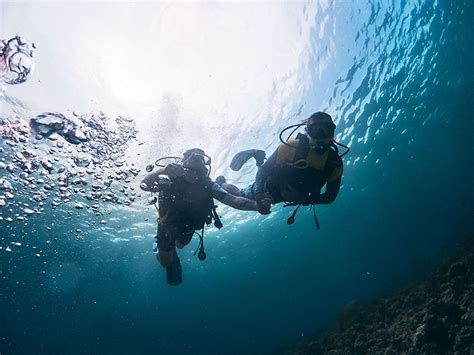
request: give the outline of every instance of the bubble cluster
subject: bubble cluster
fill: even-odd
[[[71,208],[66,218],[71,216],[74,210],[87,210],[98,216],[104,215],[104,204],[131,205],[135,200],[137,193],[134,186],[129,185],[140,171],[124,159],[125,152],[131,142],[135,141],[137,132],[133,119],[121,117],[111,119],[104,112],[80,115],[76,113],[71,117],[58,113],[44,113],[28,120],[17,115],[0,120],[0,223],[28,223],[28,219],[41,214],[48,208],[55,209],[62,206]],[[101,220],[99,224],[105,224],[106,220]],[[76,233],[79,239],[81,239],[80,233]]]
[[[93,158],[100,163],[107,160],[111,160],[115,161],[115,166],[119,167],[124,164],[116,160],[123,156],[124,149],[131,140],[136,139],[137,132],[133,119],[119,116],[115,119],[115,127],[112,127],[110,120],[103,112],[97,113],[91,113],[80,115],[76,112],[70,118],[60,113],[56,113],[46,112],[30,119],[30,124],[31,128],[37,140],[44,138],[57,142],[57,148],[63,148],[65,142],[75,145],[81,145],[81,151],[83,155],[75,156],[76,161],[76,165],[87,167]],[[59,140],[60,136],[63,140]]]
[[[34,68],[34,55],[35,45],[32,43],[19,36],[17,36],[8,40],[0,40],[0,81],[4,83],[13,85],[25,82],[31,74]]]

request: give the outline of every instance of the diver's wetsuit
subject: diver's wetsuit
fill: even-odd
[[[298,141],[290,141],[285,145],[281,144],[277,149],[259,169],[254,183],[240,191],[244,197],[255,200],[256,193],[266,193],[270,195],[274,203],[285,202],[290,202],[305,204],[331,204],[336,198],[340,188],[343,168],[342,160],[335,151],[330,150],[322,154],[317,154],[314,150],[310,150],[304,159],[309,166],[303,168],[293,165],[294,163]],[[320,189],[325,186],[325,192],[321,194]]]
[[[213,206],[213,197],[221,202],[228,193],[212,180],[208,179],[203,186],[203,190],[211,191],[211,196],[208,191],[206,196],[198,196],[195,201],[192,190],[182,199],[182,203],[177,203],[173,195],[160,192],[159,197],[159,206],[160,216],[158,224],[157,237],[158,249],[165,252],[172,251],[177,241],[183,246],[188,244],[191,240],[195,230],[201,229]]]

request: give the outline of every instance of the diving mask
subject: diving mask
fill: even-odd
[[[211,166],[211,158],[205,154],[202,150],[198,149],[191,152],[187,152],[183,161],[183,167],[189,169],[194,170],[204,175],[209,175]]]
[[[323,140],[328,138],[332,138],[334,134],[334,125],[330,125],[324,122],[316,122],[308,125],[307,124],[306,130],[309,136],[314,139],[319,140]]]

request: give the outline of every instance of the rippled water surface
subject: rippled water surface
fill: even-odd
[[[18,35],[27,43],[22,61],[15,57],[15,68],[31,68],[23,83],[0,61],[0,267],[0,353],[271,353],[305,340],[334,323],[342,306],[354,300],[370,300],[423,275],[472,229],[473,200],[472,97],[473,72],[472,3],[467,1],[319,1],[307,3],[0,3],[0,39],[7,40]],[[337,123],[337,139],[352,148],[346,157],[342,189],[335,204],[317,207],[321,230],[315,230],[309,210],[300,212],[293,227],[286,224],[289,210],[276,206],[268,217],[219,207],[225,227],[219,231],[208,228],[206,243],[208,258],[202,263],[193,255],[197,240],[181,252],[185,281],[177,288],[168,287],[151,250],[156,214],[138,184],[158,156],[179,154],[188,147],[201,146],[213,159],[213,177],[222,174],[241,187],[253,180],[256,170],[250,163],[237,173],[227,168],[232,156],[241,149],[258,148],[271,152],[278,144],[278,131],[320,109],[330,113]]]

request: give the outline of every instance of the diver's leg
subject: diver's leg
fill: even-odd
[[[229,194],[240,197],[242,196],[241,191],[238,187],[232,184],[226,183],[224,183],[220,186],[225,190],[229,193]]]
[[[255,200],[255,182],[250,185],[240,190],[241,196],[248,199],[253,200]]]
[[[168,267],[172,263],[174,255],[174,250],[166,251],[159,250],[159,251],[156,255],[158,261],[164,268]]]
[[[173,248],[173,255],[172,262],[166,269],[166,275],[167,283],[172,286],[175,286],[181,284],[182,280],[182,268],[180,260],[175,248]]]
[[[174,247],[175,237],[173,231],[173,229],[166,225],[160,224],[158,227],[157,239],[158,245],[158,252],[156,255],[157,260],[162,266],[166,268],[173,262],[173,258],[175,253],[175,245]]]
[[[176,251],[176,247],[181,249],[188,244],[191,240],[194,233],[194,229],[189,226],[185,224],[173,228],[174,241],[174,245],[172,251],[172,259],[170,264],[166,268],[166,276],[168,284],[174,286],[179,285],[182,281],[182,268],[180,260],[178,255]]]
[[[175,244],[178,249],[182,249],[183,248],[190,243],[194,234],[194,229],[188,226],[184,226],[186,227],[178,234],[177,233]]]
[[[218,185],[219,185],[227,192],[232,195],[240,197],[242,196],[241,191],[238,187],[232,184],[227,183],[225,177],[223,176],[218,176],[215,181]]]
[[[185,225],[179,225],[159,224],[157,240],[158,242],[158,249],[157,260],[162,266],[166,268],[166,278],[169,285],[175,286],[181,284],[182,280],[182,266],[178,255],[176,251],[176,247],[182,248],[189,243],[195,230]]]

